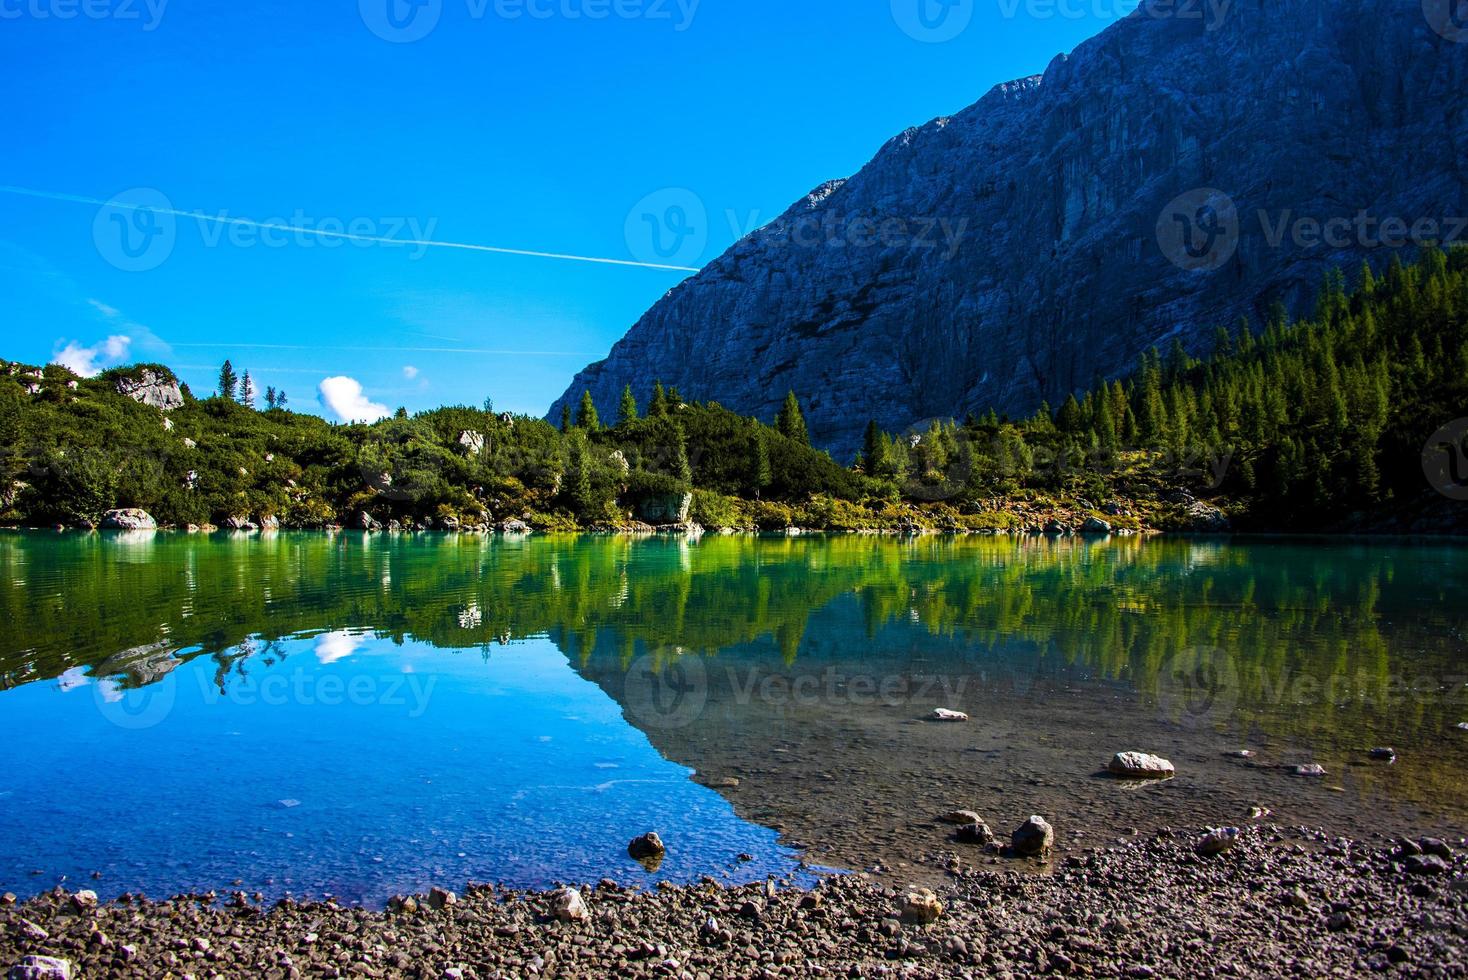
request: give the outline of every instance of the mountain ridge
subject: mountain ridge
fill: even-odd
[[[1191,352],[1204,353],[1216,327],[1247,318],[1257,326],[1277,301],[1297,311],[1312,298],[1325,270],[1393,252],[1362,237],[1312,244],[1306,230],[1364,212],[1408,224],[1468,213],[1468,110],[1468,44],[1452,42],[1433,26],[1416,0],[1237,0],[1217,23],[1156,15],[1146,6],[1049,64],[1044,73],[995,85],[970,107],[898,133],[856,175],[820,184],[773,222],[743,238],[656,303],[601,360],[583,370],[551,410],[551,419],[588,389],[602,412],[612,412],[626,383],[643,399],[654,378],[742,413],[772,417],[787,389],[801,395],[814,440],[844,458],[853,452],[869,418],[894,432],[927,419],[995,408],[1020,415],[1103,378],[1128,374],[1143,351],[1176,338]],[[896,222],[907,230],[896,239],[857,245],[852,232]],[[953,249],[917,234],[929,221],[963,231]],[[1200,258],[1187,250],[1200,241],[1211,247]]]

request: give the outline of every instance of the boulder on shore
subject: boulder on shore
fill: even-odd
[[[553,894],[552,899],[554,917],[564,922],[579,922],[588,920],[590,916],[590,911],[580,892],[575,889],[567,887],[561,889]]]
[[[8,973],[8,980],[72,980],[73,968],[70,961],[54,957],[37,955],[29,955],[22,958],[19,964],[12,966]]]
[[[1209,857],[1221,854],[1232,848],[1237,842],[1240,836],[1240,829],[1233,827],[1214,829],[1200,839],[1195,848],[1198,854]]]
[[[908,892],[904,897],[901,913],[901,919],[908,923],[924,925],[935,922],[943,913],[944,907],[932,891],[924,888]]]
[[[959,809],[947,812],[939,818],[942,822],[960,826],[979,822],[983,822],[981,816],[975,811],[964,809]]]
[[[103,516],[102,523],[103,528],[115,530],[156,530],[157,524],[153,517],[145,511],[137,508],[126,508],[107,511]]]
[[[1122,752],[1115,755],[1108,766],[1108,771],[1114,775],[1125,778],[1140,779],[1165,779],[1175,776],[1175,768],[1171,762],[1158,756],[1139,752]]]
[[[1011,836],[1011,843],[1015,852],[1023,856],[1039,856],[1049,851],[1054,846],[1054,829],[1043,817],[1035,815],[1028,818]]]
[[[995,842],[995,835],[990,827],[982,820],[977,820],[971,823],[965,824],[957,829],[956,836],[957,842],[982,846],[986,846]]]

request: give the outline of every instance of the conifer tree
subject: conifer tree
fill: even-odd
[[[638,420],[638,408],[636,399],[629,384],[624,387],[619,407],[618,425],[625,425]]]
[[[755,499],[761,499],[764,491],[772,482],[772,475],[768,444],[765,427],[760,424],[755,431],[752,473],[752,481]]]
[[[600,428],[600,424],[596,406],[590,393],[587,389],[583,394],[576,416],[576,427],[589,432],[597,432]]]
[[[669,409],[667,395],[660,380],[655,383],[648,410],[649,417],[656,418],[666,416]]]
[[[776,419],[776,430],[788,438],[802,445],[809,445],[809,435],[798,400],[793,390],[788,392],[784,403]]]
[[[238,400],[243,406],[254,409],[257,393],[248,369],[243,375],[240,383]]]
[[[233,401],[237,397],[238,379],[230,361],[226,360],[219,371],[218,390],[219,397]]]

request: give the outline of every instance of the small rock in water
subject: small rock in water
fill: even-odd
[[[632,840],[628,846],[628,852],[631,857],[637,860],[643,860],[660,857],[666,853],[666,847],[657,832],[649,832]]]
[[[975,844],[982,846],[994,843],[995,836],[991,828],[983,820],[977,820],[971,823],[960,826],[956,833],[957,840],[962,843]]]
[[[35,955],[30,955],[23,957],[20,963],[12,967],[8,974],[8,980],[72,980],[73,968],[70,961],[54,957]]]
[[[559,920],[565,922],[579,922],[588,920],[590,916],[590,911],[579,891],[572,888],[563,888],[553,894],[553,909],[555,917]]]
[[[1318,778],[1327,775],[1327,771],[1320,765],[1315,763],[1303,764],[1292,767],[1293,774],[1304,777]]]
[[[1042,855],[1054,846],[1054,829],[1042,816],[1031,816],[1018,828],[1012,834],[1011,841],[1014,851],[1023,856],[1035,856]]]
[[[1457,725],[1457,729],[1468,731],[1468,722],[1462,722]]]
[[[964,825],[983,822],[982,818],[976,811],[959,809],[947,812],[939,818],[944,823],[958,825]]]
[[[72,906],[76,911],[81,912],[92,910],[96,908],[98,904],[98,897],[95,891],[87,890],[81,890],[72,896],[71,901]]]
[[[12,892],[7,892],[0,896],[0,905],[7,906],[11,906],[15,904],[18,898]]]
[[[929,717],[932,720],[942,722],[965,722],[969,721],[969,717],[966,713],[954,710],[943,708],[936,708]]]
[[[1241,749],[1230,751],[1224,754],[1226,757],[1242,759],[1253,759],[1256,754],[1253,750]]]
[[[1255,806],[1250,809],[1250,818],[1256,820],[1264,819],[1272,815],[1272,810],[1265,807]]]
[[[297,800],[288,798],[277,801],[277,807],[281,809],[290,809],[298,807],[302,804]]]
[[[1230,850],[1237,842],[1241,833],[1238,828],[1229,827],[1225,828],[1214,829],[1201,838],[1195,848],[1200,855],[1207,856],[1215,856]]]
[[[1175,775],[1175,768],[1171,762],[1158,756],[1139,752],[1124,752],[1116,754],[1108,765],[1108,769],[1112,774],[1126,778],[1149,779],[1169,778]]]
[[[944,906],[930,889],[917,889],[907,893],[904,898],[900,917],[906,922],[925,925],[935,922],[943,914]]]
[[[1377,761],[1395,762],[1397,757],[1394,749],[1389,747],[1377,747],[1370,750],[1369,755],[1372,760]]]

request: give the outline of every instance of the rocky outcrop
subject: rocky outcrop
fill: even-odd
[[[156,521],[150,514],[143,510],[135,508],[109,510],[102,517],[102,527],[111,530],[153,530],[157,528]]]
[[[648,493],[635,496],[634,509],[639,520],[654,525],[669,525],[686,524],[692,503],[692,495],[688,493]]]
[[[788,388],[800,394],[814,440],[848,460],[869,418],[896,432],[920,420],[994,408],[1019,415],[1103,376],[1128,374],[1144,350],[1180,339],[1193,352],[1211,351],[1214,328],[1248,318],[1257,326],[1277,299],[1297,309],[1308,305],[1325,269],[1388,262],[1397,248],[1378,247],[1387,219],[1443,222],[1468,212],[1468,44],[1452,43],[1424,17],[1422,0],[1245,0],[1221,5],[1150,2],[1033,77],[997,86],[970,109],[901,133],[855,176],[823,185],[672,290],[637,322],[605,359],[584,369],[549,412],[552,419],[589,389],[604,417],[613,414],[625,383],[643,396],[655,378],[685,395],[771,420]]]
[[[469,455],[474,456],[480,455],[484,450],[486,443],[486,439],[483,433],[471,430],[464,430],[460,435],[457,441],[458,445]]]
[[[144,368],[127,375],[118,376],[115,383],[118,392],[144,404],[166,411],[182,407],[184,400],[178,381],[170,375],[148,368]]]

